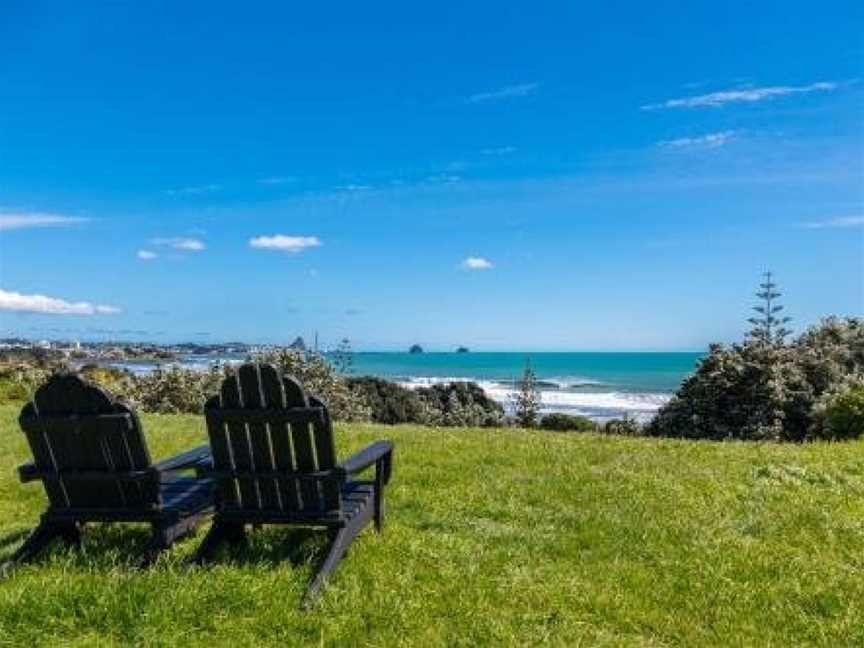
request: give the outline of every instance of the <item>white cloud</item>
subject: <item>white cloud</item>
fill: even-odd
[[[486,148],[481,150],[482,155],[496,156],[500,156],[512,154],[516,151],[516,148],[508,145],[508,146],[494,147]]]
[[[194,238],[174,237],[172,238],[160,238],[150,239],[153,245],[169,247],[179,250],[186,251],[201,251],[207,248],[203,241]]]
[[[480,103],[495,102],[514,98],[523,97],[532,94],[541,84],[536,83],[527,83],[507,86],[494,91],[477,93],[467,98],[468,103]]]
[[[200,251],[206,248],[205,244],[201,241],[197,239],[182,239],[173,244],[174,249],[193,251]]]
[[[494,266],[489,260],[483,257],[475,256],[468,256],[462,263],[462,268],[468,270],[488,270],[493,268]]]
[[[657,143],[661,146],[676,149],[710,149],[722,147],[730,141],[735,134],[735,131],[729,130],[694,137],[687,137],[663,141]]]
[[[211,183],[205,185],[191,186],[175,189],[171,189],[166,192],[170,195],[199,195],[217,192],[222,188],[220,184]]]
[[[643,110],[652,110],[674,108],[716,107],[731,103],[752,103],[783,96],[795,94],[805,94],[819,91],[823,92],[835,90],[839,85],[834,82],[817,82],[808,85],[800,86],[777,86],[747,87],[715,92],[702,95],[672,99],[659,103],[641,106]]]
[[[810,229],[847,228],[850,228],[864,226],[864,216],[852,216],[848,217],[841,217],[807,223],[803,224],[803,228]]]
[[[115,314],[122,311],[119,307],[108,305],[94,304],[90,302],[71,302],[61,299],[36,294],[30,295],[13,292],[0,289],[0,310],[20,312],[67,315],[82,315]]]
[[[40,212],[29,212],[23,213],[0,211],[0,231],[34,228],[49,227],[58,227],[69,226],[90,221],[86,218],[70,217],[50,213]]]
[[[255,248],[282,251],[290,253],[298,253],[308,248],[318,247],[323,244],[317,236],[289,236],[278,234],[271,236],[260,236],[249,239],[249,246]]]
[[[151,260],[156,258],[157,254],[149,250],[142,249],[137,251],[137,258],[141,260]]]

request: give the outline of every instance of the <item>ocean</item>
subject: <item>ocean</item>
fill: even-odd
[[[527,360],[537,376],[543,410],[581,415],[601,420],[628,415],[643,420],[653,415],[661,405],[667,402],[684,377],[694,370],[702,353],[565,353],[555,352],[533,353],[480,352],[460,353],[355,353],[354,374],[382,376],[412,387],[456,380],[472,380],[481,385],[488,395],[506,406],[510,403],[515,381],[520,379]]]
[[[470,380],[479,383],[489,396],[506,406],[510,404],[514,382],[520,379],[527,359],[538,377],[543,411],[576,414],[601,420],[628,415],[643,420],[650,418],[670,397],[682,380],[695,369],[697,363],[704,354],[695,352],[662,353],[543,352],[539,353],[493,352],[431,352],[416,354],[401,352],[355,352],[353,356],[352,374],[378,376],[398,382],[410,388],[457,380]],[[240,357],[215,358],[208,356],[189,356],[180,362],[186,366],[204,368],[215,361],[232,362],[243,361]],[[128,362],[118,365],[137,371],[152,371],[153,364]]]

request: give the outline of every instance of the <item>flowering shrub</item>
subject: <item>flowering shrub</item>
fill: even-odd
[[[290,375],[297,379],[307,392],[316,396],[326,403],[334,420],[349,421],[368,421],[370,417],[370,410],[361,394],[352,391],[344,377],[320,355],[292,349],[282,349],[254,355],[254,362],[272,364],[285,375]]]
[[[864,374],[864,320],[829,318],[788,344],[781,341],[751,341],[729,347],[713,345],[692,376],[688,377],[671,400],[646,427],[646,434],[689,438],[800,441],[821,438],[839,438],[827,424],[828,395],[856,375]]]
[[[815,426],[821,438],[836,440],[859,438],[864,434],[864,375],[858,375],[846,381],[837,388],[825,394],[815,408]]]
[[[225,376],[225,371],[214,365],[208,371],[199,371],[172,366],[166,369],[161,367],[148,374],[133,376],[125,390],[115,392],[135,406],[143,411],[161,413],[203,413],[203,407],[206,400],[219,391],[221,383]]]
[[[0,403],[29,400],[35,391],[52,373],[49,368],[23,365],[10,366],[0,369]]]

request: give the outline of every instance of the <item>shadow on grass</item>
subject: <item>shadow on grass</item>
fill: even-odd
[[[193,552],[204,536],[201,529],[197,534],[178,539],[173,547],[163,552],[158,563],[142,567],[141,561],[148,551],[151,535],[150,526],[145,524],[92,524],[85,528],[80,548],[71,548],[58,541],[53,542],[28,564],[36,566],[61,562],[69,569],[86,571],[118,570],[132,574],[158,568],[163,561],[189,567],[188,552],[178,550],[183,545],[191,545]],[[246,542],[238,545],[225,545],[201,568],[206,569],[220,565],[235,567],[270,567],[287,562],[295,568],[311,567],[316,570],[323,562],[330,548],[330,541],[327,533],[318,529],[265,527],[260,529],[247,529]],[[31,528],[21,528],[0,536],[0,564],[4,564],[31,532]],[[4,572],[4,579],[10,576],[17,567],[9,567]]]
[[[295,567],[318,564],[324,560],[330,547],[330,543],[327,533],[318,529],[304,528],[276,528],[247,529],[246,542],[240,544],[223,546],[212,559],[207,562],[208,566],[227,563],[238,566],[261,565],[269,565],[286,562]]]
[[[4,549],[22,540],[30,534],[32,530],[31,528],[23,528],[8,533],[0,538],[0,549]],[[7,557],[4,555],[0,555],[0,561],[4,560]]]
[[[67,561],[68,566],[74,568],[123,568],[132,571],[140,571],[142,557],[147,554],[151,537],[150,525],[145,524],[89,524],[83,529],[81,547],[70,547],[57,538],[25,564],[35,565],[46,564],[57,559]],[[33,527],[12,532],[0,538],[0,548],[9,550],[0,554],[0,563],[10,560],[20,545],[18,541],[22,541],[33,532]],[[183,542],[187,539],[179,539],[178,544]],[[12,565],[6,567],[11,572]]]

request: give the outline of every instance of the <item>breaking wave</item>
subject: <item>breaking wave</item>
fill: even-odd
[[[612,389],[601,382],[574,378],[546,378],[537,382],[542,397],[542,412],[560,412],[588,417],[598,420],[606,420],[627,415],[643,421],[651,418],[671,398],[670,394],[662,392],[632,392]],[[480,380],[455,376],[451,377],[405,377],[397,379],[398,383],[411,389],[452,382],[474,382],[481,386],[489,397],[509,408],[518,386],[510,381],[500,381]]]

